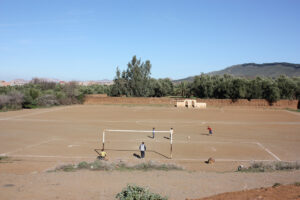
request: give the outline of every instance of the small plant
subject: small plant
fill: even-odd
[[[6,156],[0,156],[0,164],[2,162],[6,162],[8,159],[8,157]]]
[[[70,172],[75,171],[75,166],[70,164],[69,165],[65,165],[60,167],[60,170],[62,170],[66,172]]]
[[[7,156],[0,156],[0,160],[4,160],[8,158]]]
[[[77,167],[79,169],[88,169],[90,166],[87,162],[83,161],[84,162],[80,162]]]
[[[279,183],[274,183],[272,187],[274,188],[282,185]]]
[[[294,185],[299,187],[300,186],[300,182],[295,182]]]
[[[158,194],[152,193],[147,189],[134,185],[126,185],[128,186],[121,191],[121,192],[116,195],[116,198],[120,200],[167,200],[167,197],[162,197]]]

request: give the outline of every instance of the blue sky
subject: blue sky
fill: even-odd
[[[260,63],[273,62],[283,62],[300,63],[300,0],[294,0],[159,0],[66,0],[0,0],[0,80],[9,80],[17,78],[31,79],[33,77],[40,77],[55,78],[65,80],[89,80],[114,79],[117,65],[122,70],[127,68],[127,64],[134,54],[143,61],[150,60],[152,64],[151,76],[155,78],[168,78],[177,79],[222,69],[231,65],[252,62]]]

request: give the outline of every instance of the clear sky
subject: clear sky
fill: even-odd
[[[222,69],[231,65],[252,62],[260,63],[273,62],[283,62],[300,63],[300,0],[150,0],[0,0],[0,80],[9,80],[17,78],[31,79],[33,77],[40,77],[55,78],[65,80],[89,80],[114,79],[117,65],[122,70],[127,68],[127,64],[134,54],[143,61],[150,60],[152,64],[152,77],[177,79]]]

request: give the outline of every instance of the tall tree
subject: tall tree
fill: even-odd
[[[151,64],[149,60],[145,61],[147,62],[142,62],[141,59],[137,59],[136,56],[133,56],[132,60],[128,63],[127,68],[127,70],[122,72],[122,76],[120,76],[120,72],[118,68],[117,67],[116,77],[114,81],[114,85],[112,88],[112,95],[114,96],[118,96],[122,95],[131,96],[142,97],[149,96],[151,92],[150,85]]]

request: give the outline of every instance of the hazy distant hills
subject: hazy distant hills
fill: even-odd
[[[230,74],[234,76],[238,76],[252,78],[257,76],[272,77],[276,77],[283,74],[287,76],[292,77],[300,76],[300,64],[284,63],[265,63],[261,64],[251,63],[247,63],[245,64],[236,65],[223,69],[223,70],[207,73],[207,75],[217,75]],[[182,79],[174,81],[174,82],[187,81],[191,81],[195,78],[192,76],[193,77],[189,77]]]

